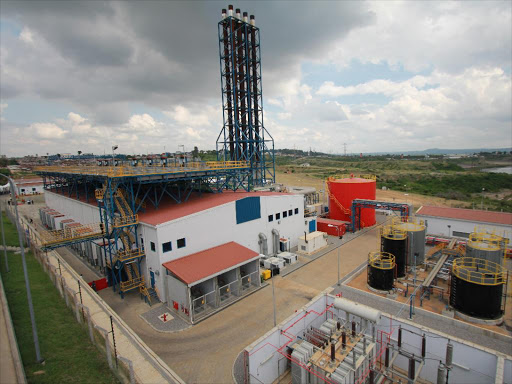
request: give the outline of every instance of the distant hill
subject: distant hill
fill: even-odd
[[[383,152],[367,153],[370,154],[380,155],[385,154],[393,154],[416,155],[429,155],[462,154],[469,154],[483,152],[508,152],[512,151],[512,148],[482,148],[460,149],[445,149],[435,148],[418,151],[393,152]]]
[[[408,151],[400,152],[396,151],[384,152],[377,152],[363,153],[363,155],[383,155],[390,154],[388,155],[399,154],[415,156],[430,155],[442,155],[465,154],[470,154],[484,152],[511,152],[512,148],[482,148],[460,149],[446,149],[434,148],[418,151]],[[327,156],[332,155],[337,156],[342,155],[339,153],[329,154],[321,152],[311,151],[311,152],[293,149],[276,149],[277,152],[286,155],[307,156],[309,152],[313,156]],[[352,155],[360,155],[353,153]]]

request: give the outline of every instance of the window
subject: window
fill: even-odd
[[[470,234],[465,232],[453,231],[452,234],[455,237],[469,238],[469,236]]]
[[[151,251],[155,252],[156,250],[155,244],[154,242],[150,242]]]
[[[288,216],[292,216],[293,215],[293,211],[291,208],[288,212]]]
[[[286,218],[288,213],[286,212],[288,211],[283,211],[283,218]]]
[[[273,220],[273,215],[269,215],[268,218],[268,222],[272,222]]]
[[[296,215],[297,214],[299,213],[299,209],[297,208],[296,207],[294,211]]]
[[[168,252],[172,250],[172,244],[171,242],[167,242],[162,244],[162,249],[163,253],[164,253]]]
[[[33,186],[32,191],[36,191],[36,187],[35,189]]]
[[[276,220],[280,220],[280,213],[277,213],[275,214]]]
[[[182,238],[177,240],[177,249],[182,248],[186,246],[186,242],[185,238]]]
[[[25,189],[23,188],[22,187],[21,192],[25,192]]]
[[[301,245],[301,249],[302,251],[306,251],[306,246]]]

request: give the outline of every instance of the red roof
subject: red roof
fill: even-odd
[[[328,225],[330,225],[328,224],[337,226],[349,224],[349,222],[331,219],[319,217],[317,219],[317,223],[323,223]]]
[[[163,266],[188,285],[219,274],[224,271],[257,258],[259,254],[235,242],[231,242],[195,253],[163,264]]]
[[[420,215],[447,218],[477,222],[492,223],[497,224],[512,225],[512,213],[477,210],[457,208],[452,208],[428,206],[421,206],[415,214]]]
[[[191,195],[187,201],[180,204],[169,198],[163,199],[157,210],[149,202],[145,212],[139,211],[138,216],[140,222],[146,223],[152,225],[157,225],[209,209],[248,197],[257,196],[269,196],[290,195],[285,193],[271,192],[240,192],[226,191],[222,193],[207,193]]]
[[[225,191],[221,193],[192,193],[187,201],[179,204],[174,201],[171,197],[167,196],[163,197],[157,210],[149,201],[146,205],[145,212],[141,211],[138,212],[139,221],[154,226],[183,217],[228,203],[248,197],[257,196],[274,196],[291,195],[290,193],[274,192],[265,192]],[[93,206],[97,207],[96,201],[92,198],[93,203],[87,202],[82,192],[78,200]],[[68,196],[53,188],[50,192],[60,194],[68,198]],[[73,195],[72,199],[77,200]]]

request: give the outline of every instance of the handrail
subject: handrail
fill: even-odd
[[[135,278],[123,282],[120,282],[120,287],[122,291],[125,291],[133,289],[139,287],[144,284],[144,278],[145,277],[142,276]]]
[[[169,174],[177,174],[200,170],[204,171],[213,170],[224,170],[250,168],[250,163],[246,161],[214,161],[216,162],[196,163],[189,163],[179,167],[145,166],[125,166],[123,165],[115,167],[89,166],[41,166],[33,168],[37,172],[90,175],[100,176],[113,178],[117,177],[158,175]]]
[[[351,211],[343,206],[338,200],[336,197],[330,190],[328,182],[326,182],[326,190],[328,194],[329,198],[333,199],[333,200],[338,206],[345,215],[351,216]]]
[[[390,253],[386,252],[377,251],[369,252],[368,259],[368,264],[375,268],[382,269],[391,269],[395,268],[395,256]]]
[[[361,174],[357,175],[353,174],[336,174],[327,178],[328,181],[334,181],[338,179],[346,179],[359,178],[371,180],[377,180],[377,179],[376,175],[370,174]]]
[[[138,214],[134,215],[118,217],[115,217],[113,223],[113,227],[117,228],[120,227],[126,226],[133,225],[138,223]]]
[[[387,238],[395,240],[403,240],[403,239],[407,238],[407,232],[402,229],[394,225],[387,225],[382,227],[381,228],[381,236]]]
[[[457,277],[463,280],[481,285],[498,285],[506,283],[506,270],[501,265],[485,259],[478,258],[463,257],[454,260],[452,273]]]
[[[496,250],[505,249],[510,239],[491,233],[481,232],[474,232],[469,235],[469,238],[467,244],[473,248],[489,250]]]

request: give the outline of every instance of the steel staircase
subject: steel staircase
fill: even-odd
[[[114,285],[119,284],[119,290],[122,297],[127,292],[138,288],[140,293],[144,296],[145,300],[151,305],[151,295],[146,287],[144,277],[139,272],[141,259],[145,256],[144,248],[134,247],[136,239],[132,230],[138,223],[137,215],[134,215],[132,208],[126,197],[127,193],[119,186],[113,194],[108,192],[106,184],[102,189],[98,189],[94,192],[98,200],[103,203],[103,206],[107,211],[112,232],[109,238],[114,240],[114,245],[118,251],[113,252],[110,248],[111,261],[110,266]],[[122,248],[118,250],[119,240],[121,241]],[[124,270],[124,275],[120,272]],[[116,209],[119,215],[116,215]]]

